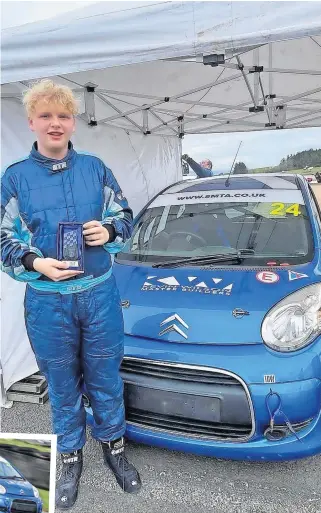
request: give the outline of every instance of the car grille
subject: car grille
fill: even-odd
[[[309,418],[309,419],[299,422],[295,423],[291,423],[291,425],[293,429],[295,432],[299,432],[309,426],[314,419],[313,418]],[[293,434],[286,424],[281,425],[278,424],[273,426],[275,430],[282,429],[286,429],[288,435],[289,435]],[[267,429],[271,426],[265,426],[265,429]]]
[[[125,386],[125,402],[127,422],[145,428],[184,436],[236,442],[249,440],[254,431],[254,413],[249,393],[241,379],[227,371],[190,365],[170,364],[155,361],[125,357],[122,363],[121,372]],[[218,408],[220,413],[218,418],[215,412]]]
[[[120,370],[130,373],[148,376],[153,376],[159,378],[166,379],[166,378],[191,382],[214,384],[231,385],[242,386],[238,380],[231,375],[205,369],[199,370],[198,368],[190,366],[184,368],[177,365],[170,366],[170,365],[138,360],[124,359]]]
[[[33,501],[26,500],[22,500],[18,499],[20,500],[13,500],[12,503],[10,512],[13,513],[37,513],[37,504]]]
[[[313,420],[313,418],[311,418],[304,421],[292,424],[294,431],[298,432],[305,428],[309,426],[309,425]]]
[[[155,415],[146,412],[129,409],[127,416],[128,421],[142,426],[147,428],[150,427],[170,432],[174,432],[187,435],[198,436],[202,435],[207,438],[233,439],[237,442],[239,438],[244,438],[248,436],[251,431],[251,426],[245,426],[236,425],[195,421],[194,422],[189,419],[181,419],[175,416]]]

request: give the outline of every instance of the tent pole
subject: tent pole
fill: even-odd
[[[269,122],[271,126],[271,119],[272,121],[274,103],[273,100],[275,98],[275,94],[273,94],[273,75],[271,71],[269,71],[269,87],[268,102],[268,106],[267,110],[269,113]],[[269,55],[269,67],[271,70],[273,63],[273,48],[272,43],[269,43],[268,47]]]
[[[92,126],[96,126],[97,124],[95,113],[95,100],[94,96],[95,92],[95,89],[98,85],[93,83],[89,82],[85,84],[84,85],[84,89],[85,109],[86,115],[88,119],[88,125]]]
[[[267,68],[264,67],[264,72],[278,73],[289,74],[294,74],[315,75],[317,76],[321,75],[321,71],[319,70],[299,69],[277,68],[273,68],[271,65]],[[217,65],[224,68],[235,69],[239,69],[238,65],[236,64],[229,63],[225,63],[223,64],[222,64]],[[242,64],[244,71],[249,71],[253,70],[253,66],[243,65]]]
[[[295,120],[311,116],[319,113],[321,119],[321,109],[317,110],[315,110],[315,111],[299,115],[288,119],[288,120],[286,121],[291,122]],[[314,117],[313,119],[315,119]]]
[[[150,108],[149,112],[150,110],[151,115],[155,117],[156,119],[162,123],[162,126],[168,126],[169,130],[171,130],[176,135],[178,135],[178,133],[173,127],[169,126],[169,122],[166,122],[152,110]],[[155,131],[155,128],[154,129]]]
[[[118,119],[116,118],[122,117],[126,119],[137,128],[142,132],[144,133],[143,127],[142,127],[136,123],[136,122],[131,119],[124,113],[114,105],[102,95],[101,94],[97,92],[96,94],[102,101],[108,105],[120,115],[113,118],[114,119]],[[105,119],[101,120],[101,122],[109,121],[109,117]],[[142,111],[142,108],[138,109]]]
[[[299,99],[304,98],[307,96],[317,93],[321,91],[321,87],[310,90],[309,90],[305,92],[292,96],[289,97],[283,96],[280,97],[282,100],[287,102],[292,101]],[[314,99],[311,99],[311,101],[315,101]],[[315,100],[317,101],[319,100]]]
[[[259,102],[259,72],[255,71],[253,75],[254,75],[253,79],[254,99],[254,105],[256,108]],[[259,50],[258,48],[253,51],[253,64],[255,68],[259,68]]]
[[[149,129],[148,120],[148,110],[149,110],[147,106],[146,105],[143,111],[142,110],[143,116],[143,131],[144,135],[147,135],[151,133]]]
[[[255,109],[257,106],[256,101],[247,77],[244,71],[242,62],[241,61],[239,57],[240,56],[236,56],[239,66],[239,68],[241,72],[247,87],[253,102]]]
[[[211,87],[215,86],[232,81],[235,79],[239,78],[239,74],[227,78],[215,81],[192,90],[185,91],[174,96],[170,97],[165,97],[148,105],[149,108],[164,104],[164,103],[171,102],[194,93],[203,91]],[[140,106],[125,112],[120,115],[113,116],[106,118],[102,120],[103,122],[107,121],[111,121],[115,119],[141,111],[144,107]],[[100,89],[106,94],[115,94],[131,96],[137,96],[133,93],[128,93],[113,91],[104,90]],[[199,102],[193,102],[191,103],[197,105],[202,104]],[[178,103],[182,103],[180,100]],[[226,106],[227,108],[230,106]]]
[[[321,116],[319,115],[317,116],[305,121],[304,120],[299,123],[289,124],[287,124],[287,128],[302,128],[302,126],[300,126],[306,122],[317,120],[320,120],[321,118]],[[318,127],[317,125],[314,126]],[[321,126],[320,124],[319,127]]]

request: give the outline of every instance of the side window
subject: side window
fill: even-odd
[[[317,222],[319,229],[319,233],[321,236],[321,214],[320,207],[316,198],[316,196],[311,186],[309,186],[309,188],[311,196],[311,205],[313,213],[314,216]]]

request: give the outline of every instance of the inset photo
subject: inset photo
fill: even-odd
[[[9,513],[54,513],[56,458],[56,436],[20,433],[0,433],[0,512]]]

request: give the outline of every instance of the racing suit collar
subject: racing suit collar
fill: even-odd
[[[64,159],[59,160],[50,158],[43,155],[38,151],[38,147],[37,142],[34,142],[30,154],[30,158],[35,161],[42,166],[47,168],[50,173],[53,173],[63,171],[69,168],[71,162],[73,158],[76,153],[70,140],[68,143],[68,152]]]

